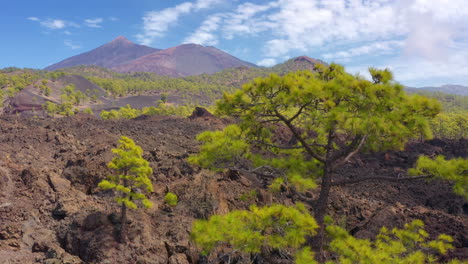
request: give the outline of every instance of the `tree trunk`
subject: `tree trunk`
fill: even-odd
[[[125,203],[122,203],[121,210],[121,222],[119,238],[119,242],[124,244],[126,243],[127,235],[127,229],[127,209]]]
[[[320,192],[319,197],[315,206],[314,212],[314,216],[319,226],[317,234],[312,240],[313,245],[312,246],[319,255],[322,251],[325,233],[324,218],[327,212],[327,207],[330,190],[332,186],[331,178],[332,176],[332,172],[329,165],[325,164],[323,177],[322,178],[321,188]]]
[[[121,209],[121,222],[119,238],[119,242],[123,244],[125,244],[127,239],[127,208],[125,202],[122,202]],[[128,183],[126,179],[123,180],[123,184],[126,188],[128,184]],[[122,195],[122,198],[125,198],[126,194],[124,192]],[[125,172],[125,176],[127,174],[126,170]]]
[[[333,162],[331,158],[333,149],[333,143],[335,135],[334,129],[335,125],[334,124],[328,133],[328,142],[326,148],[326,154],[324,162],[323,174],[320,193],[316,205],[314,212],[314,216],[319,226],[317,234],[312,240],[313,244],[312,247],[318,254],[316,255],[318,262],[323,262],[323,257],[322,255],[325,232],[324,218],[327,212],[327,207],[330,190],[332,186],[332,179]]]

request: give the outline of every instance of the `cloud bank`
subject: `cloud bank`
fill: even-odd
[[[416,79],[428,79],[435,76],[457,76],[468,83],[467,56],[466,52],[468,45],[468,6],[465,0],[378,0],[371,1],[361,0],[278,0],[261,3],[245,2],[237,5],[232,11],[216,12],[206,17],[199,28],[185,38],[185,42],[193,42],[206,45],[213,45],[242,38],[251,38],[258,44],[263,58],[256,63],[263,66],[269,66],[294,54],[316,54],[328,61],[335,61],[351,65],[351,69],[364,69],[364,65],[355,65],[356,61],[362,61],[367,58],[366,66],[390,67],[394,70],[399,80],[411,82]],[[156,33],[153,37],[162,37]]]

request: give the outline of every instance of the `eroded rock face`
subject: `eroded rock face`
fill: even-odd
[[[285,191],[273,194],[266,190],[272,179],[233,172],[213,173],[188,164],[186,158],[198,150],[198,144],[194,139],[197,134],[208,129],[221,128],[226,123],[213,117],[191,119],[154,117],[135,120],[105,121],[79,116],[70,118],[44,120],[21,118],[17,121],[0,116],[0,260],[7,260],[11,263],[204,263],[207,259],[199,256],[199,250],[191,244],[189,234],[194,219],[205,219],[214,214],[222,214],[234,209],[245,209],[254,203],[265,205],[278,202],[290,205],[297,201]],[[330,214],[341,222],[358,237],[373,237],[382,226],[400,226],[414,219],[423,219],[431,237],[443,232],[454,236],[456,249],[453,254],[461,258],[466,258],[468,223],[466,202],[452,194],[450,184],[440,182],[436,184],[416,181],[404,183],[372,182],[335,188],[329,205]],[[148,160],[154,171],[152,178],[155,191],[149,197],[155,204],[154,208],[145,210],[130,210],[128,216],[128,245],[122,245],[115,241],[120,224],[120,208],[115,202],[111,191],[98,190],[97,183],[112,172],[105,166],[112,158],[112,150],[121,134],[133,139],[144,149],[144,158]],[[444,142],[411,144],[405,152],[375,153],[358,157],[338,173],[349,178],[370,175],[396,176],[410,166],[421,152],[430,155],[440,153],[450,157],[464,155],[457,147],[467,142]],[[169,208],[164,202],[164,196],[168,190],[179,196],[178,206]],[[277,257],[267,254],[261,257],[265,263],[279,263]],[[254,189],[257,195],[247,195],[248,199],[240,199],[241,195],[251,193]],[[317,191],[306,193],[309,198],[317,197]],[[289,135],[283,135],[286,143]]]

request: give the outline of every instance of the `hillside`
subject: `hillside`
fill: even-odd
[[[159,51],[159,49],[152,48],[147,46],[135,44],[121,35],[112,41],[97,48],[92,50],[66,59],[62,61],[44,68],[49,71],[80,65],[94,65],[109,68],[122,64],[148,54]]]

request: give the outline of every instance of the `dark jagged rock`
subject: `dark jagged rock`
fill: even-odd
[[[189,115],[189,119],[204,118],[214,118],[214,115],[210,113],[207,109],[200,107],[196,107],[194,111],[192,113],[190,117]]]

